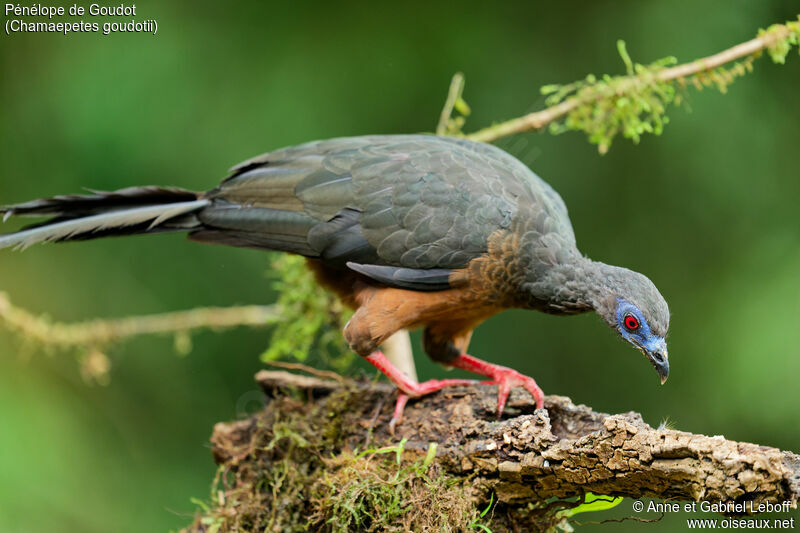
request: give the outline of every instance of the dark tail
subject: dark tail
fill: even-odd
[[[203,199],[196,193],[176,188],[146,187],[133,187],[111,192],[89,191],[93,194],[61,196],[36,200],[20,204],[0,207],[0,214],[4,221],[13,216],[53,217],[43,223],[27,227],[15,233],[0,235],[0,248],[11,247],[23,249],[37,243],[95,239],[100,237],[174,231],[190,231],[201,226],[194,213],[209,204],[209,200]]]

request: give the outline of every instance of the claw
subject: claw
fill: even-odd
[[[498,416],[502,416],[510,392],[513,388],[521,386],[525,388],[535,400],[537,409],[544,407],[544,394],[533,378],[524,375],[512,369],[480,360],[466,354],[462,355],[450,364],[455,367],[489,377],[492,379],[482,383],[487,384],[493,384],[498,386]]]
[[[511,369],[505,368],[497,371],[493,380],[481,382],[485,384],[498,385],[498,400],[497,402],[498,416],[502,416],[511,390],[516,387],[522,386],[528,391],[535,400],[537,409],[543,407],[544,403],[544,395],[541,389],[532,378],[523,375]]]
[[[490,382],[491,383],[496,383],[498,387],[498,396],[497,403],[498,417],[502,415],[504,411],[506,402],[511,390],[511,384],[509,380],[504,380],[500,381]]]

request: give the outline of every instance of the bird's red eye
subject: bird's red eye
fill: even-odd
[[[639,328],[640,325],[638,320],[634,316],[630,315],[626,315],[624,319],[624,324],[627,329],[633,331]]]

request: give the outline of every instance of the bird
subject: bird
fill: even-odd
[[[555,315],[570,315],[593,311],[622,338],[645,355],[664,384],[670,372],[666,339],[670,315],[667,303],[651,280],[639,272],[589,259],[579,251],[566,206],[557,192],[519,160],[496,146],[461,138],[417,134],[346,137],[310,142],[265,153],[236,165],[217,187],[202,193],[166,186],[139,186],[108,192],[90,190],[83,194],[51,197],[0,207],[4,221],[13,216],[51,217],[46,221],[0,236],[0,247],[26,248],[40,242],[86,240],[114,236],[183,232],[194,242],[286,252],[305,256],[317,282],[335,293],[354,313],[342,332],[351,349],[388,377],[397,386],[398,396],[390,424],[392,429],[401,420],[407,401],[450,387],[477,383],[466,379],[432,379],[418,384],[394,366],[378,348],[389,336],[402,329],[422,328],[422,348],[433,361],[489,378],[481,383],[497,385],[497,414],[502,415],[511,389],[522,387],[532,396],[537,409],[544,407],[544,393],[533,378],[466,353],[474,329],[489,317],[510,308],[532,309]]]

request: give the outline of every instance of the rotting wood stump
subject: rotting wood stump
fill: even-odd
[[[428,528],[460,531],[485,522],[495,531],[546,530],[565,518],[557,511],[577,505],[585,493],[619,496],[718,502],[791,503],[795,509],[800,495],[800,455],[769,447],[667,429],[655,429],[644,423],[639,413],[603,414],[559,396],[547,396],[544,409],[535,411],[528,396],[513,390],[503,419],[496,419],[496,393],[493,387],[480,386],[451,388],[409,404],[394,436],[387,431],[396,392],[389,384],[323,379],[281,371],[261,371],[255,376],[267,396],[265,408],[246,420],[217,424],[211,439],[214,458],[220,469],[209,506],[188,531],[281,531],[308,527],[315,530],[416,530]],[[491,515],[481,518],[479,514],[489,501],[495,502]]]

